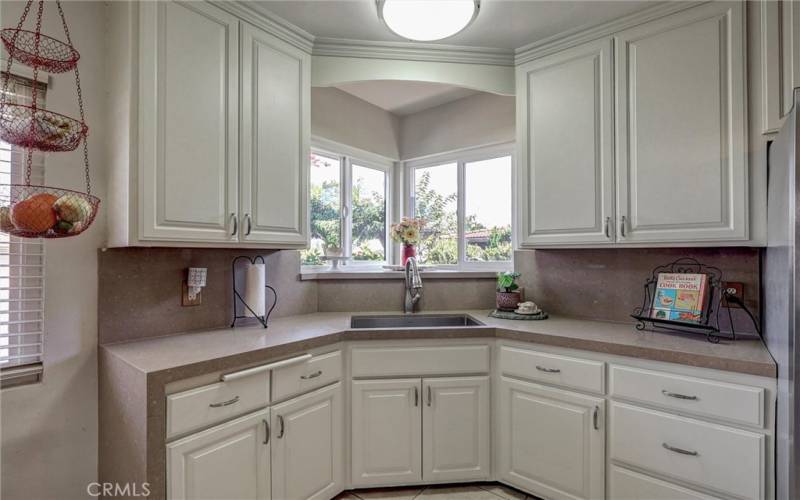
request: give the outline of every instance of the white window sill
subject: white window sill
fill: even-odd
[[[360,269],[355,266],[348,266],[335,270],[323,267],[319,268],[301,268],[300,279],[304,281],[309,280],[367,280],[404,279],[404,272],[371,267]],[[511,269],[510,262],[507,268],[467,269],[425,269],[419,270],[423,279],[495,279],[498,271]]]

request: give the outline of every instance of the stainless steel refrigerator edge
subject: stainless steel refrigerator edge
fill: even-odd
[[[764,309],[764,341],[778,365],[778,387],[776,417],[776,499],[791,499],[800,498],[799,471],[800,455],[795,442],[800,432],[800,412],[798,408],[800,388],[800,348],[797,337],[800,333],[798,309],[800,302],[798,276],[800,265],[800,227],[798,171],[799,119],[800,89],[796,89],[794,95],[794,106],[782,129],[771,145],[769,152],[768,217],[768,245],[764,255],[763,283]]]

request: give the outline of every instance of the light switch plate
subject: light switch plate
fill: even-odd
[[[737,282],[726,282],[724,286],[727,294],[735,296],[744,302],[744,287],[743,283]],[[729,302],[723,298],[722,307],[735,308],[741,308],[741,306],[734,302]]]
[[[198,292],[194,299],[189,298],[187,281],[183,281],[182,286],[182,306],[187,307],[192,306],[196,306],[202,304],[202,290]]]

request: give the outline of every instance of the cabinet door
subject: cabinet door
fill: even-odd
[[[242,23],[242,142],[241,201],[242,226],[241,237],[242,241],[294,246],[305,246],[307,242],[307,178],[309,169],[310,111],[310,56],[298,49],[255,27]]]
[[[613,163],[612,78],[612,44],[610,39],[603,39],[520,65],[517,69],[517,149],[520,243],[524,246],[559,244],[613,243],[614,167]]]
[[[416,379],[359,380],[352,382],[352,432],[352,485],[357,486],[382,486],[418,482],[422,480],[421,447],[421,380]]]
[[[488,479],[490,475],[489,383],[489,377],[460,377],[423,379],[423,451],[422,460],[424,467],[423,476],[426,481],[451,481]]]
[[[138,229],[141,240],[187,242],[227,242],[237,239],[233,234],[237,207],[238,179],[238,19],[205,2],[171,2],[140,2],[139,84]]]
[[[499,405],[497,412],[498,439],[498,471],[502,480],[543,498],[556,499],[604,499],[605,449],[604,400],[503,377],[500,384]]]
[[[343,489],[344,475],[344,457],[343,442],[344,428],[341,384],[337,383],[320,390],[295,398],[272,408],[272,497],[276,499],[293,500],[321,499],[326,500],[335,496]]]
[[[616,36],[617,99],[617,150],[618,237],[620,242],[662,242],[666,243],[746,240],[748,236],[748,169],[746,157],[744,34],[742,3],[712,2],[622,32]]]
[[[176,441],[167,445],[167,496],[168,500],[231,499],[247,499],[270,500],[270,478],[269,437],[267,427],[269,420],[269,409],[264,409]]]

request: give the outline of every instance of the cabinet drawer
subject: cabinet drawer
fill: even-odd
[[[738,498],[757,499],[764,496],[765,442],[764,435],[668,414],[613,402],[611,406],[611,422],[610,459],[625,463],[665,476],[715,490]]]
[[[352,349],[351,366],[353,377],[383,376],[402,376],[451,375],[487,373],[490,368],[490,350],[488,345],[460,345],[458,346],[376,347],[356,347]]]
[[[609,484],[609,498],[616,500],[639,500],[643,499],[654,500],[720,500],[716,497],[708,496],[668,482],[612,465],[610,469]]]
[[[501,346],[499,363],[503,375],[524,378],[556,385],[584,390],[596,393],[603,394],[605,389],[604,380],[604,363],[602,362],[569,357],[546,353],[537,352],[525,349],[508,346]]]
[[[304,362],[283,367],[273,370],[272,375],[272,400],[276,401],[321,387],[340,380],[342,369],[341,351],[337,351],[316,355]]]
[[[269,371],[257,373],[233,380],[220,382],[173,394],[167,396],[167,424],[166,439],[215,424],[231,418],[268,405],[269,387]]]
[[[738,423],[761,427],[764,419],[764,389],[666,373],[613,365],[610,368],[610,392],[611,396],[659,406],[684,412]]]

